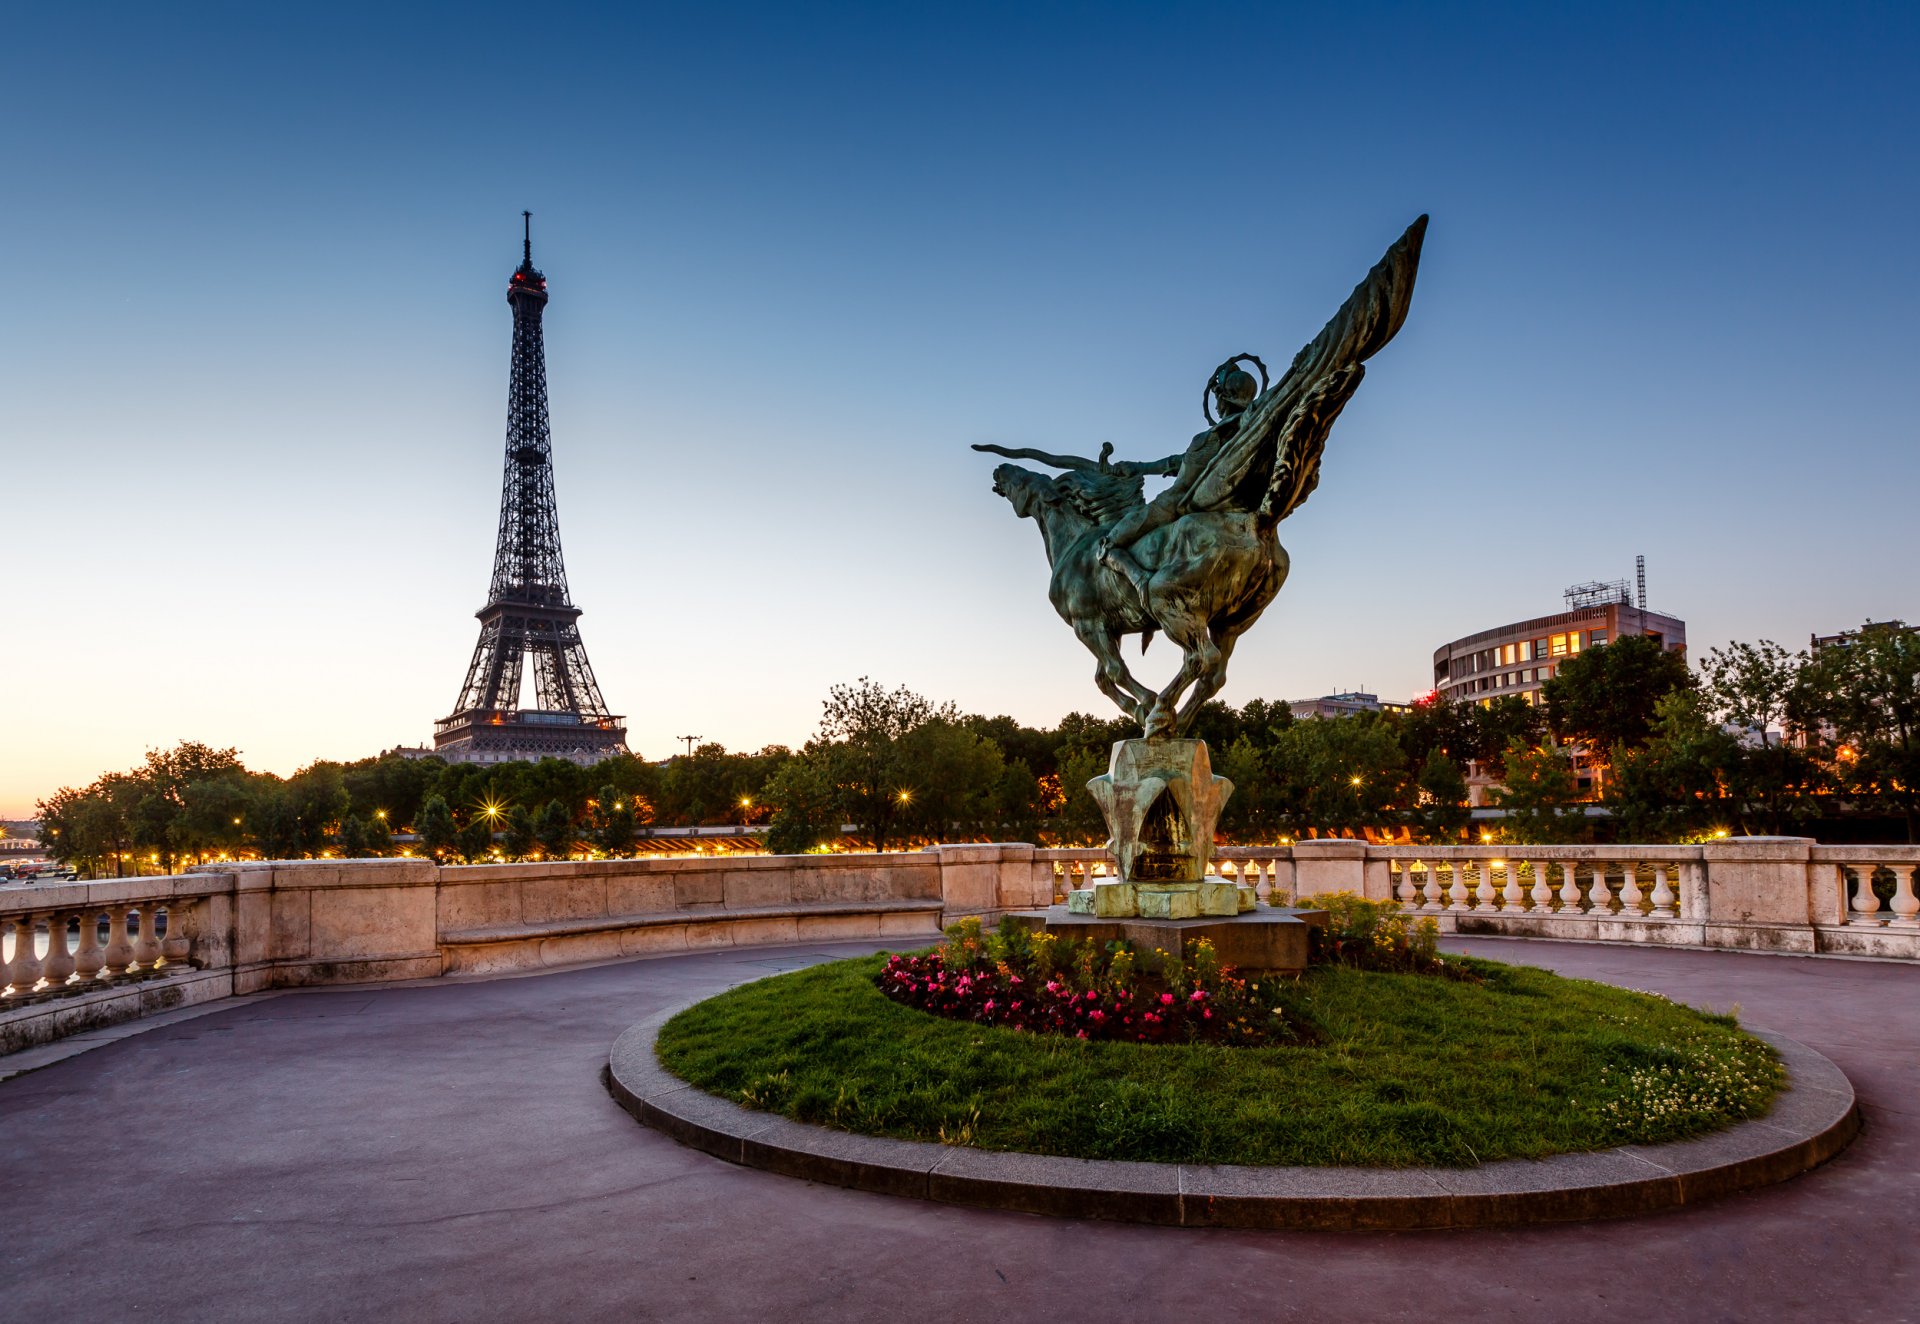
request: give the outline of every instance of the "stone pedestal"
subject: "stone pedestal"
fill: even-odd
[[[1107,847],[1118,863],[1119,877],[1069,894],[1070,913],[1111,918],[1141,917],[1170,920],[1233,916],[1254,909],[1253,890],[1207,874],[1215,825],[1233,784],[1212,773],[1207,745],[1198,739],[1128,739],[1114,744],[1109,772],[1088,782],[1088,788],[1102,810],[1111,834]]]
[[[1194,944],[1203,939],[1211,944],[1222,963],[1249,972],[1300,972],[1308,962],[1309,928],[1326,925],[1325,910],[1265,907],[1251,913],[1222,917],[1150,918],[1142,916],[1119,916],[1080,912],[1057,905],[1047,910],[1012,914],[1007,919],[1020,926],[1102,945],[1118,939],[1130,942],[1143,959],[1160,950],[1190,958]]]

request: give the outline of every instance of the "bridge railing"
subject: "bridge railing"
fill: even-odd
[[[956,919],[1052,905],[1114,871],[1104,850],[1004,843],[944,846],[882,855],[730,856],[448,867],[417,859],[243,863],[172,877],[0,886],[0,1052],[165,1008],[262,989],[409,979],[531,968],[709,947],[869,937],[916,945]],[[1376,846],[1347,839],[1219,848],[1212,867],[1273,904],[1305,904],[1336,890],[1396,902],[1452,933],[1660,944],[1920,960],[1920,846],[1826,847],[1800,838],[1741,838],[1690,846]]]

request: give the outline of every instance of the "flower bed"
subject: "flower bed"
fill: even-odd
[[[1199,942],[1190,964],[1156,950],[1145,969],[1127,944],[1097,945],[1009,927],[987,936],[976,919],[950,928],[946,944],[931,952],[891,956],[875,980],[881,991],[897,1002],[947,1018],[1080,1038],[1148,1043],[1210,1043],[1250,1046],[1312,1042],[1312,1030],[1283,1005],[1279,980],[1247,979],[1219,963],[1209,943]]]
[[[1253,1047],[1316,1042],[1313,1024],[1290,1007],[1288,996],[1299,980],[1285,976],[1253,977],[1221,964],[1210,942],[1201,939],[1184,958],[1159,949],[1142,954],[1123,941],[1103,944],[1005,924],[987,933],[977,918],[950,927],[944,944],[928,952],[893,955],[875,980],[882,992],[899,1003],[946,1018],[1077,1038],[1145,1043],[1206,1043]],[[1313,957],[1318,963],[1477,981],[1464,962],[1446,959],[1437,951],[1437,927],[1430,918],[1412,921],[1392,903],[1371,902],[1349,892],[1316,899],[1330,912],[1327,926],[1313,930]]]

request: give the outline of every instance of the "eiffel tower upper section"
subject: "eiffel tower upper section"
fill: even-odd
[[[548,302],[547,282],[531,261],[530,214],[521,263],[510,279],[507,295],[513,319],[509,412],[500,523],[488,603],[478,614],[482,630],[454,713],[436,724],[435,753],[452,761],[490,762],[557,757],[588,764],[626,751],[623,718],[610,713],[595,680],[576,624],[581,613],[570,599],[559,536],[548,419],[541,317]],[[523,673],[527,658],[532,657],[535,707],[522,707]]]

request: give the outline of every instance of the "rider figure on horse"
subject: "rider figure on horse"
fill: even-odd
[[[1127,476],[1174,475],[1175,481],[1151,501],[1133,508],[1104,535],[1097,548],[1098,560],[1127,579],[1146,604],[1151,573],[1127,550],[1142,537],[1196,510],[1217,508],[1222,500],[1206,501],[1199,498],[1200,479],[1212,468],[1226,444],[1238,434],[1242,416],[1259,391],[1254,377],[1238,366],[1238,360],[1230,360],[1215,371],[1207,387],[1221,414],[1218,423],[1193,438],[1184,454],[1150,462],[1121,462],[1111,465],[1112,471]]]

